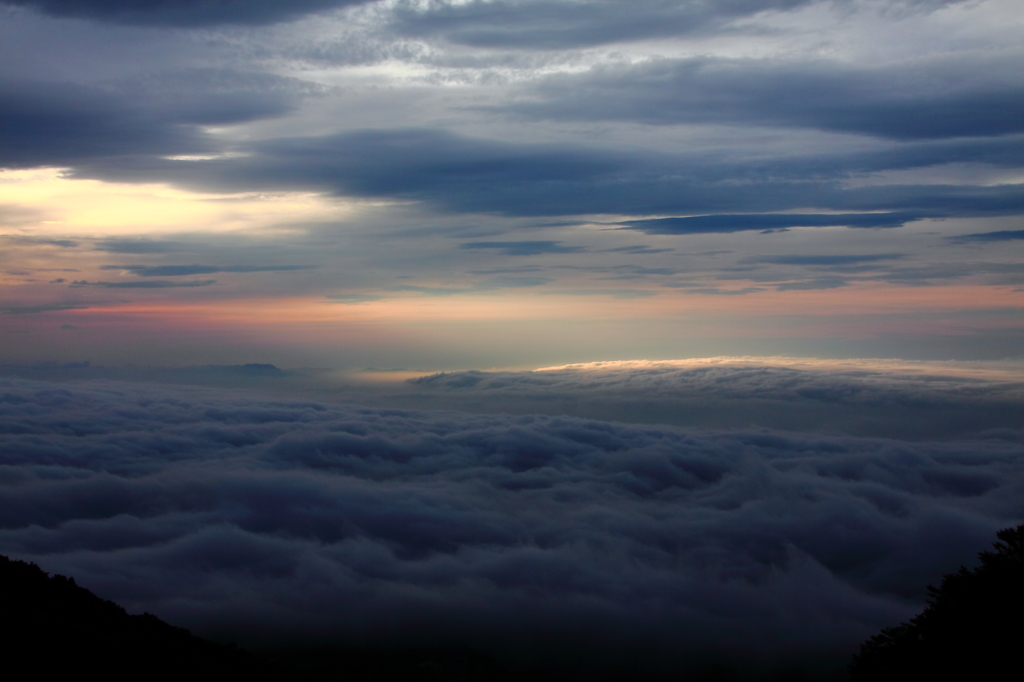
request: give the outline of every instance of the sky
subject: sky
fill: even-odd
[[[0,6],[0,351],[5,362],[82,362],[175,366],[256,362],[294,368],[521,369],[581,362],[733,355],[985,360],[1021,357],[1024,264],[1022,16],[1017,1],[612,1],[594,0],[207,2],[8,0]]]
[[[927,588],[989,547],[997,530],[1024,522],[1024,17],[1018,0],[290,0],[0,0],[0,553],[70,577],[105,598],[206,636],[250,646],[467,647],[521,671],[568,665],[580,680],[615,669],[663,680],[716,669],[750,680],[840,680],[861,641],[923,609]]]

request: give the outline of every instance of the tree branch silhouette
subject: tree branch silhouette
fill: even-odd
[[[994,550],[979,552],[980,565],[971,571],[962,566],[958,572],[945,575],[939,587],[928,586],[927,608],[908,622],[886,629],[862,644],[860,652],[854,656],[849,668],[851,682],[926,679],[998,679],[1015,667],[1024,630],[1024,524],[998,531]]]

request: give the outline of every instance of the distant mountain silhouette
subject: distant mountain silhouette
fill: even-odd
[[[208,679],[240,676],[247,680],[284,679],[276,668],[235,646],[216,644],[192,635],[188,630],[169,625],[151,614],[131,615],[114,603],[100,598],[75,583],[74,579],[58,575],[50,576],[36,565],[0,556],[0,638],[5,656],[4,667],[10,670],[16,661],[22,678],[57,679],[55,675],[71,675],[73,679],[87,675],[104,680],[163,680]]]
[[[980,565],[972,571],[962,567],[958,572],[946,575],[938,588],[929,585],[928,604],[924,611],[907,622],[884,630],[864,643],[849,667],[851,682],[901,680],[983,680],[1012,679],[1019,674],[1020,647],[1024,641],[1024,524],[998,532],[994,550],[979,553]]]

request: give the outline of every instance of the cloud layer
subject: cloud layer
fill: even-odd
[[[652,669],[724,656],[764,670],[818,656],[836,671],[865,635],[908,616],[921,604],[924,586],[986,547],[994,531],[1024,518],[1024,449],[1011,437],[939,443],[743,430],[718,432],[662,426],[636,426],[555,416],[511,416],[343,407],[310,401],[257,401],[234,393],[109,383],[58,384],[7,379],[0,386],[3,431],[0,461],[0,552],[70,575],[101,595],[207,634],[228,635],[252,642],[339,641],[357,645],[458,644],[481,648],[514,663],[589,661],[594,665],[642,661]]]
[[[404,399],[417,406],[434,405],[463,410],[562,413],[619,421],[729,427],[758,426],[767,428],[930,440],[982,435],[993,429],[1017,429],[1017,415],[1024,401],[1024,385],[1012,362],[1006,375],[971,372],[938,363],[917,365],[864,361],[801,361],[753,358],[746,360],[722,358],[690,361],[650,361],[593,363],[529,372],[449,372],[412,379]]]
[[[730,122],[739,124],[823,129],[898,139],[919,139],[970,136],[998,136],[1022,132],[1024,126],[1014,114],[1024,101],[1024,84],[1002,60],[987,65],[989,77],[981,79],[954,61],[941,60],[901,69],[846,68],[834,63],[781,64],[763,60],[721,60],[699,59],[655,60],[635,66],[595,69],[588,74],[552,77],[536,87],[537,102],[521,104],[518,110],[527,115],[575,119],[624,119],[653,124]]]

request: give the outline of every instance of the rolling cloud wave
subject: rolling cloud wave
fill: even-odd
[[[766,665],[825,651],[839,667],[863,638],[912,614],[923,603],[923,586],[974,557],[998,529],[1024,518],[1024,448],[1013,439],[925,442],[758,430],[713,431],[546,416],[477,415],[334,406],[313,401],[257,401],[232,392],[94,382],[67,384],[10,379],[0,381],[0,553],[37,562],[46,570],[74,575],[83,585],[136,611],[146,610],[204,634],[229,634],[244,641],[336,641],[366,644],[468,644],[512,659],[529,645],[533,655],[557,660],[586,659],[596,664],[643,654],[653,667],[682,657],[727,655]]]

